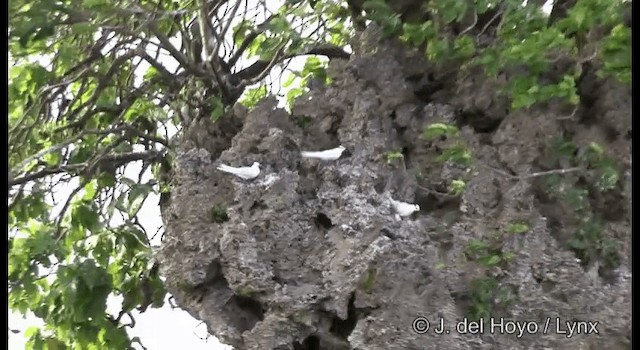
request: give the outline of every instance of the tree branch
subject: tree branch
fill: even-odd
[[[313,47],[301,53],[293,54],[288,54],[278,58],[274,65],[284,60],[305,55],[322,55],[332,59],[348,59],[352,56],[341,48],[333,45],[318,45],[320,46]],[[273,59],[270,61],[260,60],[248,67],[234,74],[233,77],[239,81],[246,80],[250,80],[259,75],[268,67],[269,67]]]

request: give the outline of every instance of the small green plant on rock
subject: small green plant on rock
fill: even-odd
[[[459,136],[458,128],[453,125],[445,123],[434,123],[426,126],[422,134],[422,138],[429,141],[433,141],[438,139],[444,142],[442,154],[438,157],[438,161],[445,162],[450,162],[467,167],[471,165],[472,155],[470,150]]]
[[[513,222],[508,225],[505,229],[507,233],[516,234],[524,233],[528,231],[529,231],[530,228],[528,223],[522,222]]]
[[[494,317],[499,310],[507,309],[515,300],[515,296],[513,292],[509,287],[501,286],[497,279],[490,277],[479,277],[471,281],[469,285],[469,305],[467,309],[467,317],[472,320],[478,320],[482,319],[486,322],[489,317]]]
[[[401,151],[390,151],[385,153],[385,156],[387,164],[388,165],[392,164],[394,161],[399,160],[404,160],[404,156]]]
[[[259,292],[253,289],[248,286],[240,286],[235,292],[235,294],[241,297],[248,298],[253,298],[259,294]]]
[[[583,177],[584,181],[578,182],[559,175],[550,175],[541,180],[542,187],[548,197],[552,200],[563,203],[571,209],[569,219],[577,223],[570,236],[566,241],[567,247],[574,252],[584,266],[595,260],[600,260],[602,267],[610,269],[617,267],[621,263],[616,242],[604,234],[604,224],[592,207],[591,200],[595,191],[602,192],[613,190],[619,183],[619,174],[614,161],[607,153],[602,146],[594,142],[582,148],[572,142],[559,139],[550,143],[548,159],[552,162],[552,166],[560,164],[564,166],[576,166],[586,170]]]
[[[211,220],[216,223],[221,223],[226,222],[229,218],[227,214],[227,209],[225,205],[223,204],[217,204],[212,207],[210,212],[211,216]]]
[[[294,118],[295,123],[301,128],[304,129],[312,122],[312,118],[308,116],[299,116]]]
[[[364,291],[368,294],[372,293],[376,278],[377,273],[377,269],[373,268],[368,270],[366,275],[362,283],[362,287]]]
[[[453,180],[450,185],[449,188],[449,192],[453,194],[454,195],[459,196],[463,194],[466,188],[466,182],[462,180]]]
[[[439,143],[441,152],[436,159],[440,162],[454,164],[467,170],[471,165],[472,161],[472,155],[471,151],[460,137],[459,132],[457,127],[451,124],[445,123],[432,123],[425,127],[421,136],[425,140]],[[452,180],[448,187],[448,192],[456,196],[461,196],[464,192],[466,188],[466,179],[462,177]]]
[[[511,223],[499,231],[496,231],[491,234],[484,236],[480,239],[473,239],[468,242],[465,248],[465,255],[469,260],[478,262],[484,266],[489,268],[512,261],[515,257],[515,253],[510,251],[503,250],[503,241],[506,234],[519,234],[527,232],[530,228],[528,223],[518,221]]]

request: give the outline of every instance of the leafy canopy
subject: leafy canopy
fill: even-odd
[[[146,232],[140,210],[151,194],[170,194],[170,184],[167,180],[176,135],[195,118],[219,119],[244,92],[246,87],[261,82],[263,87],[247,91],[241,101],[252,106],[267,94],[266,73],[297,55],[339,49],[350,35],[346,12],[339,4],[281,2],[276,8],[260,2],[248,7],[241,1],[171,1],[95,0],[29,1],[19,0],[10,2],[9,157],[9,262],[9,303],[12,310],[25,314],[29,311],[44,321],[45,327],[27,329],[28,348],[127,349],[140,339],[129,339],[126,329],[134,324],[133,312],[163,306],[167,294],[153,257],[154,232]],[[119,310],[107,311],[107,300],[114,295],[122,298]],[[314,56],[307,56],[317,69],[322,69]],[[224,39],[213,47],[211,37]]]

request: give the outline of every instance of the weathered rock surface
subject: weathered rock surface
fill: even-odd
[[[630,91],[607,81],[592,94],[591,106],[569,120],[550,108],[510,113],[492,87],[500,83],[469,77],[440,88],[434,103],[421,97],[420,79],[406,79],[429,66],[395,44],[381,42],[373,29],[362,34],[351,61],[331,63],[333,84],[300,100],[290,116],[269,98],[238,120],[220,123],[234,126],[234,133],[218,132],[209,143],[206,136],[215,126],[201,127],[188,135],[200,143],[186,142],[176,159],[170,205],[162,211],[166,229],[161,256],[168,287],[180,306],[207,324],[211,333],[236,349],[387,349],[629,349],[631,336],[630,209]],[[594,212],[602,213],[603,235],[616,243],[621,254],[616,264],[605,270],[595,257],[585,267],[562,238],[576,228],[559,202],[544,198],[538,176],[526,176],[546,169],[544,147],[556,137],[569,135],[580,145],[597,142],[611,150],[624,177],[616,188],[589,200]],[[435,160],[449,140],[427,141],[419,137],[425,125],[437,122],[458,122],[461,138],[474,155],[471,170]],[[486,307],[493,320],[529,322],[529,335],[491,333],[487,324],[483,334],[458,334],[454,323],[464,320],[472,306]],[[497,249],[511,254],[497,265],[484,264],[469,257],[469,244],[500,235]],[[255,181],[245,182],[215,170],[216,162],[246,166],[254,161],[262,163],[262,173]],[[385,199],[388,193],[398,200],[420,204],[422,210],[413,217],[396,222]],[[339,161],[325,162],[301,159],[300,150],[319,150],[344,145],[348,150]],[[566,322],[596,321],[598,334],[558,334],[557,329],[568,332]],[[444,194],[451,179],[467,178],[466,192],[460,197]],[[411,327],[418,316],[431,320],[431,329],[420,335]],[[213,206],[226,207],[227,221],[211,219]],[[507,234],[504,227],[526,221],[525,232]],[[396,151],[403,155],[402,161],[389,162],[385,154]],[[441,335],[434,332],[441,318],[450,332]],[[578,171],[560,175],[585,182]],[[310,121],[302,127],[296,121],[304,117]],[[615,215],[605,210],[615,204]]]

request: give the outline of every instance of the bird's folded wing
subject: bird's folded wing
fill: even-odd
[[[302,151],[301,154],[303,156],[310,157],[314,157],[318,156],[323,152],[318,152]]]
[[[227,171],[233,171],[235,168],[229,166],[224,164],[222,164],[217,167],[218,170]]]

